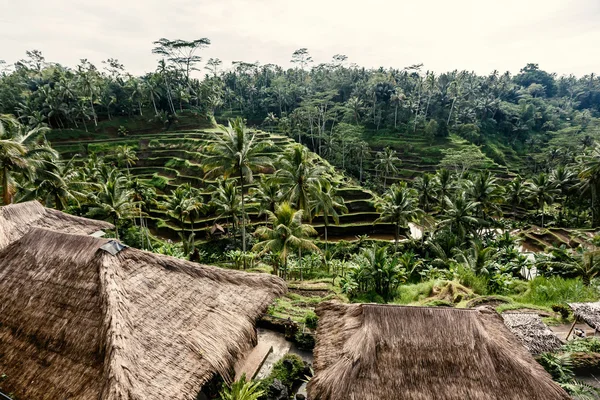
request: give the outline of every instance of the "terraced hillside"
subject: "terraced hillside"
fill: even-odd
[[[469,145],[469,142],[456,136],[452,136],[448,138],[437,138],[434,142],[430,142],[427,138],[421,135],[407,133],[402,135],[386,136],[379,135],[368,140],[372,150],[372,158],[374,159],[377,153],[388,147],[396,151],[402,163],[398,166],[398,173],[388,178],[388,182],[392,183],[401,180],[411,180],[425,173],[434,173],[439,167],[439,165],[448,150],[460,150]],[[487,158],[485,169],[489,170],[495,175],[503,179],[507,179],[515,175],[507,167],[499,164],[490,158]],[[373,166],[367,171],[376,176],[376,172]],[[486,149],[484,145],[483,149],[486,154]]]
[[[133,175],[150,183],[157,189],[160,201],[180,184],[189,183],[202,191],[207,202],[211,193],[209,187],[217,181],[206,178],[201,164],[206,154],[206,147],[210,144],[212,128],[206,129],[170,131],[157,133],[134,133],[122,138],[108,134],[99,139],[90,140],[86,137],[76,141],[74,135],[66,135],[67,141],[55,137],[51,144],[66,158],[83,159],[92,152],[103,154],[109,153],[117,146],[126,144],[134,148],[139,159],[130,171]],[[373,224],[378,217],[374,204],[374,194],[352,183],[350,179],[342,178],[343,186],[339,191],[348,209],[348,213],[340,217],[340,225],[334,226],[330,223],[328,233],[330,240],[353,240],[358,235],[368,235],[374,238],[389,240],[393,238],[393,224]],[[167,211],[156,208],[150,211],[149,227],[160,237],[177,240],[181,225],[168,215]],[[194,230],[198,239],[204,239],[215,223],[224,224],[225,220],[210,214],[193,222]],[[266,155],[274,156],[283,152],[294,143],[291,138],[259,131],[259,137],[267,138],[275,144]],[[248,211],[251,223],[255,225],[263,221],[249,203]],[[324,223],[322,217],[315,217],[312,223],[320,234],[324,234]],[[187,233],[192,230],[192,221],[186,221],[185,226]],[[259,173],[254,179],[261,178]],[[256,183],[247,185],[252,188]],[[263,171],[270,174],[274,171]]]

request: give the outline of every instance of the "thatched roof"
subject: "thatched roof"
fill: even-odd
[[[0,249],[4,248],[13,241],[17,240],[32,228],[45,228],[61,232],[75,234],[88,235],[100,230],[109,229],[114,229],[113,225],[107,222],[89,219],[75,216],[52,209],[43,207],[39,202],[35,201],[20,203],[0,207]]]
[[[574,315],[581,320],[585,321],[588,325],[595,329],[595,330],[600,331],[600,302],[595,302],[591,303],[569,303]]]
[[[111,241],[88,236],[72,235],[42,229],[34,229],[0,252],[0,371],[8,376],[1,387],[21,399],[37,400],[64,399],[91,400],[194,399],[201,386],[217,373],[229,380],[232,376],[234,363],[256,343],[255,322],[276,296],[285,292],[285,283],[277,277],[266,274],[252,274],[196,264],[131,248],[125,248],[114,256],[100,248]]]
[[[551,352],[560,348],[563,344],[559,338],[545,325],[539,315],[532,313],[526,313],[508,312],[501,314],[505,324],[508,328],[521,342],[530,353],[536,355],[546,352]]]
[[[527,400],[553,400],[570,398],[551,378],[509,331],[498,314],[481,310],[354,304],[342,304],[327,302],[319,305],[316,311],[319,317],[314,367],[315,375],[308,385],[309,398],[323,400],[386,400],[390,399],[417,400],[433,399],[440,400]]]

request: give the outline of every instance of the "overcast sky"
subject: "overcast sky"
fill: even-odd
[[[0,58],[12,63],[25,56],[25,50],[40,49],[49,61],[75,66],[82,57],[97,64],[110,57],[119,59],[130,72],[138,74],[156,69],[156,56],[151,54],[152,42],[162,37],[185,40],[208,37],[213,43],[200,54],[206,59],[219,57],[227,67],[235,60],[288,65],[293,51],[302,47],[308,48],[316,63],[329,62],[333,54],[346,54],[351,62],[367,67],[401,67],[422,62],[426,69],[441,72],[456,69],[465,69],[487,74],[493,70],[517,72],[528,62],[539,63],[541,68],[552,72],[581,75],[600,71],[600,0],[592,0],[273,0],[0,0],[3,5],[0,15]]]

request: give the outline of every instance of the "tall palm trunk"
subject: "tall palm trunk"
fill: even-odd
[[[600,197],[598,191],[600,182],[592,182],[591,188],[592,200],[592,227],[594,228],[600,226]]]
[[[2,174],[2,178],[3,200],[3,204],[6,205],[11,204],[12,200],[12,197],[9,188],[9,176],[8,169],[6,166],[3,169]]]
[[[246,250],[246,231],[245,210],[244,187],[244,179],[242,170],[240,167],[240,179],[241,193],[242,215],[242,250],[245,256]],[[246,257],[244,257],[244,269],[246,269]]]
[[[94,106],[93,101],[93,96],[94,95],[90,96],[90,103],[95,126],[97,127],[98,125],[97,117]]]
[[[455,105],[456,100],[456,96],[453,100],[449,114],[447,121],[447,125],[449,125],[451,120],[452,113]]]

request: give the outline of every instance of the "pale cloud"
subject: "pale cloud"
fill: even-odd
[[[346,0],[184,0],[158,1],[105,0],[101,2],[82,0],[5,0],[0,18],[0,58],[12,63],[23,57],[25,50],[40,49],[49,60],[73,66],[83,57],[97,63],[110,57],[119,59],[132,72],[141,73],[155,69],[156,57],[151,54],[152,42],[160,37],[188,39],[209,37],[213,44],[201,54],[204,58],[219,57],[227,65],[236,60],[289,65],[291,53],[301,47],[307,47],[317,63],[329,61],[334,54],[346,54],[350,61],[366,67],[400,67],[423,62],[426,69],[441,71],[464,69],[487,73],[493,70],[516,72],[528,62],[537,62],[544,69],[561,74],[600,72],[600,53],[596,50],[600,39],[600,3],[596,0],[424,0],[417,1],[393,0],[352,1]]]

